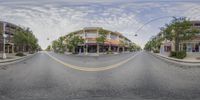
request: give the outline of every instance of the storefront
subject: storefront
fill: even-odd
[[[182,43],[181,46],[181,50],[185,50],[187,52],[200,52],[200,42],[189,42],[185,43]]]

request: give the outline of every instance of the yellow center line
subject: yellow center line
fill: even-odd
[[[46,52],[45,52],[49,57],[58,62],[62,64],[67,67],[78,70],[83,71],[94,72],[107,70],[119,67],[121,65],[126,63],[132,59],[136,56],[139,54],[137,54],[135,55],[130,57],[127,59],[115,64],[103,67],[94,68],[86,67],[77,66],[64,62],[53,56]]]

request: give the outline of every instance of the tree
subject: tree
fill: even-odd
[[[107,31],[103,30],[104,29],[99,29],[98,32],[98,37],[96,38],[97,48],[98,54],[99,52],[99,46],[101,43],[104,48],[104,45],[105,41],[106,43],[107,35]]]
[[[51,45],[49,45],[48,47],[47,45],[46,51],[50,51],[51,49]]]
[[[66,37],[63,36],[59,37],[56,41],[55,39],[52,43],[52,47],[55,53],[56,52],[63,53],[67,50],[65,50],[66,46],[64,43],[65,42],[65,38]]]
[[[21,51],[25,52],[25,48],[28,47],[28,48],[29,53],[31,51],[35,51],[39,47],[37,38],[35,36],[29,28],[18,28],[16,31],[16,32],[13,37],[14,44],[17,46],[19,52],[19,47],[21,47],[24,49]]]
[[[175,51],[179,51],[179,46],[180,42],[185,40],[189,40],[198,33],[199,33],[199,29],[198,31],[197,29],[192,27],[192,23],[184,17],[176,18],[175,16],[171,23],[165,25],[165,27],[163,31],[164,35],[164,39],[165,38],[172,41],[172,39],[175,43]]]
[[[62,37],[59,37],[58,41],[58,45],[59,51],[60,53],[64,53],[65,49],[64,40],[65,42],[65,37],[61,36]]]
[[[75,53],[75,50],[77,46],[84,43],[84,39],[82,37],[74,35],[75,34],[71,33],[65,37],[65,41],[68,49],[74,53]]]
[[[58,40],[54,40],[52,43],[52,47],[54,51],[54,52],[58,52],[59,50],[59,45],[58,47],[59,43]]]
[[[151,40],[146,43],[144,49],[149,51],[158,52],[159,52],[160,46],[161,46],[161,42],[163,39],[164,38],[159,38],[155,37],[151,39]]]
[[[133,52],[131,51],[137,51],[141,50],[141,47],[138,45],[134,43],[130,43],[129,46],[129,51]]]
[[[14,43],[16,46],[19,46],[17,47],[19,51],[19,47],[21,47],[24,49],[22,51],[24,52],[26,42],[27,44],[27,39],[25,34],[26,34],[24,30],[25,29],[19,28],[16,30],[16,32],[13,37]],[[21,50],[21,49],[20,48],[20,50]]]
[[[26,31],[26,39],[29,53],[30,51],[34,51],[39,48],[39,46],[37,42],[38,42],[38,40],[35,36],[32,31],[29,30],[31,29],[27,28]]]

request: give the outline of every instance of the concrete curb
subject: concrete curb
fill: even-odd
[[[167,59],[179,62],[188,63],[199,63],[200,65],[200,61],[197,61],[185,60],[178,59],[165,56],[154,54],[156,55]]]
[[[164,56],[158,55],[153,53],[147,52],[150,54],[155,57],[159,58],[168,62],[171,63],[184,66],[195,66],[200,67],[200,62],[194,61],[195,62],[190,61],[177,59]]]
[[[14,59],[1,60],[0,63],[0,65],[6,65],[15,63],[23,61],[32,57],[36,55],[38,53],[35,53],[30,55],[22,57],[21,57]]]

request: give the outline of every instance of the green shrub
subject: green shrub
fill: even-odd
[[[18,53],[14,56],[18,56],[23,57],[21,56],[26,56],[26,55],[22,53]]]
[[[112,50],[110,50],[105,53],[107,54],[113,54]]]
[[[132,52],[136,51],[133,49],[128,50],[131,52]]]
[[[176,57],[176,52],[175,51],[171,51],[169,56],[172,57]]]
[[[154,53],[159,53],[159,50],[153,50]]]
[[[174,51],[170,52],[170,57],[175,57],[173,58],[181,59],[185,58],[187,54],[186,55],[186,51],[179,51],[177,52]]]
[[[64,51],[59,51],[59,53],[64,54]]]

